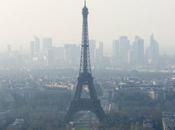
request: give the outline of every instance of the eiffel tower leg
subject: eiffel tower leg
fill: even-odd
[[[106,122],[106,115],[103,109],[102,108],[99,100],[98,100],[95,102],[94,102],[93,106],[94,104],[92,112],[94,112],[98,118],[100,122]]]
[[[80,99],[82,90],[82,84],[78,82],[75,93],[74,99]]]
[[[77,110],[76,109],[75,104],[74,106],[73,101],[70,106],[68,111],[67,112],[65,117],[64,122],[67,123],[71,121],[73,121],[73,117]]]

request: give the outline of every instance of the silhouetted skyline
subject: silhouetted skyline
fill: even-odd
[[[165,0],[124,0],[98,1],[94,1],[90,0],[86,2],[91,11],[89,17],[90,15],[89,25],[91,29],[90,32],[90,39],[95,39],[99,41],[104,41],[104,45],[106,49],[111,49],[112,45],[112,41],[123,35],[127,35],[130,39],[134,39],[135,34],[145,39],[145,44],[148,45],[149,37],[153,32],[161,45],[161,52],[163,53],[168,50],[173,51],[175,39],[174,37],[175,29],[174,21],[175,21],[174,15],[175,9],[174,10],[175,2],[172,0],[167,1]],[[83,0],[72,1],[68,0],[34,0],[26,1],[20,0],[10,1],[12,0],[0,1],[0,13],[1,17],[0,28],[0,45],[14,44],[14,46],[23,44],[23,46],[27,46],[34,34],[40,37],[51,37],[54,39],[54,43],[59,46],[63,45],[65,43],[82,43],[80,38],[81,34],[81,18],[79,17],[82,3],[83,3]]]

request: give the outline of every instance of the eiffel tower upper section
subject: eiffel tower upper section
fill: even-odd
[[[79,74],[82,75],[90,74],[91,76],[91,68],[90,57],[89,42],[88,26],[88,16],[89,12],[87,7],[86,4],[86,0],[84,3],[84,8],[82,9],[83,21],[82,30],[83,28],[82,33],[82,37],[81,52],[80,68]]]

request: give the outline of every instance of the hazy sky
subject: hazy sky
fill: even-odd
[[[175,0],[89,0],[87,1],[90,12],[89,18],[90,34],[90,38],[99,41],[104,41],[106,48],[110,48],[112,44],[112,41],[122,35],[128,35],[131,40],[133,39],[136,34],[146,39],[146,44],[148,44],[149,36],[152,33],[154,33],[156,38],[161,44],[161,50],[164,52],[169,49],[172,53],[175,48]],[[14,46],[21,44],[25,46],[29,44],[32,39],[33,35],[37,35],[40,37],[53,37],[55,45],[61,46],[64,43],[80,43],[81,39],[81,26],[82,22],[81,11],[83,3],[83,0],[0,0],[0,45],[11,44]]]

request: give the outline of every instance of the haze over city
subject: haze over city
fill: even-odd
[[[175,130],[175,52],[174,54],[175,42],[175,24],[174,12],[175,2],[171,0],[112,0],[108,1],[82,0],[73,1],[67,0],[8,0],[0,2],[0,74],[0,130]]]
[[[112,47],[112,41],[116,39],[121,36],[127,35],[132,41],[136,35],[143,37],[145,40],[146,47],[149,43],[149,37],[153,32],[160,45],[160,54],[174,54],[175,40],[174,36],[175,32],[175,19],[174,15],[175,9],[175,0],[112,0],[108,1],[102,0],[89,0],[87,3],[90,10],[89,20],[90,34],[90,39],[94,39],[98,41],[104,41],[104,47],[107,52],[110,52]],[[39,37],[52,37],[55,45],[58,46],[62,46],[66,43],[70,43],[81,44],[81,26],[82,18],[80,17],[80,13],[82,6],[83,0],[42,0],[16,0],[14,1],[8,0],[0,2],[0,14],[1,18],[0,25],[0,40],[1,50],[6,49],[7,44],[11,44],[14,48],[18,48],[21,44],[25,48],[27,48],[30,42],[33,37],[33,35],[37,35]]]

